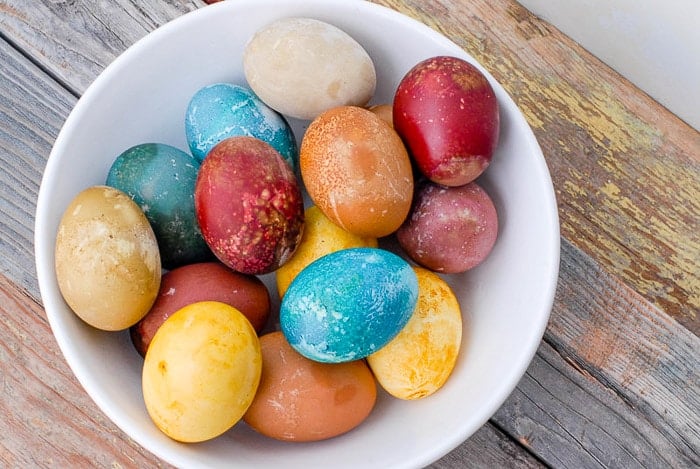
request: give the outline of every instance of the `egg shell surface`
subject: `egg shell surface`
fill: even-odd
[[[305,224],[300,244],[291,258],[276,271],[276,281],[280,298],[282,298],[293,279],[308,265],[319,258],[332,252],[355,247],[378,247],[378,242],[376,238],[358,236],[348,232],[329,220],[317,206],[312,206],[305,210]]]
[[[278,152],[268,144],[251,136],[228,137],[213,148],[201,166],[195,189],[195,207],[198,221],[205,240],[217,257],[227,266],[238,272],[255,275],[272,272],[289,259],[299,243],[303,232],[304,212],[302,193],[294,173]]]
[[[302,140],[300,152],[300,166],[302,178],[310,197],[329,219],[347,231],[362,236],[379,238],[393,233],[404,221],[410,209],[414,189],[411,163],[405,147],[397,133],[377,115],[366,109],[353,106],[342,106],[324,112],[310,124]]]
[[[277,20],[257,31],[246,46],[243,59],[244,71],[247,80],[254,92],[268,105],[283,114],[300,119],[310,120],[332,107],[344,105],[365,105],[375,93],[377,78],[372,58],[357,41],[338,27],[316,19],[297,17]]]
[[[244,314],[256,331],[260,332],[267,322],[270,313],[271,305],[269,293],[264,283],[257,277],[236,272],[218,262],[206,262],[182,266],[165,273],[162,277],[159,293],[153,305],[146,316],[130,328],[131,339],[138,352],[144,356],[156,331],[168,317],[178,310],[192,303],[203,301],[218,301],[233,306]]]
[[[306,357],[320,362],[337,363],[361,359],[378,350],[391,340],[402,329],[413,313],[418,298],[418,285],[415,273],[408,263],[397,255],[379,248],[351,248],[329,254],[313,262],[298,274],[287,290],[280,307],[280,321],[281,329],[292,347]]]
[[[388,392],[395,397],[408,400],[419,399],[432,395],[442,387],[448,379],[457,361],[462,339],[462,319],[460,306],[454,293],[446,281],[432,271],[419,267],[414,267],[418,280],[419,294],[417,306],[410,320],[394,339],[378,351],[367,357],[367,361],[380,385]]]
[[[195,93],[188,105],[185,121],[185,131],[189,147],[194,157],[201,162],[215,145],[226,138],[234,136],[250,136],[264,141],[277,150],[292,168],[296,168],[298,157],[298,149],[294,135],[285,118],[258,98],[249,87],[230,83],[216,83],[202,88]]]
[[[427,181],[422,181],[416,191],[415,200],[410,214],[406,221],[396,233],[396,237],[403,250],[417,263],[436,272],[447,273],[459,273],[464,272],[478,265],[486,259],[495,245],[498,234],[498,213],[488,193],[475,182],[457,187],[446,187]]]
[[[156,333],[145,357],[142,373],[142,387],[144,400],[148,413],[158,428],[171,438],[183,442],[199,442],[211,439],[222,434],[238,422],[251,404],[260,381],[262,362],[259,340],[249,321],[236,308],[219,302],[198,302],[180,309],[167,319]]]
[[[414,66],[401,80],[396,91],[393,104],[393,119],[394,127],[404,140],[420,171],[433,182],[448,186],[458,186],[466,184],[477,178],[490,164],[499,139],[500,130],[499,107],[494,91],[485,75],[472,64],[460,58],[447,56],[436,56],[424,60]]]
[[[148,312],[158,293],[161,277],[161,264],[157,241],[149,222],[139,207],[127,194],[114,188],[105,186],[92,186],[78,193],[65,210],[58,227],[55,248],[55,268],[59,288],[66,302],[75,313],[87,323],[99,329],[113,331],[125,329],[136,323]]]
[[[200,162],[180,149],[162,143],[145,143],[131,147],[119,155],[112,164],[105,183],[124,192],[138,204],[148,219],[154,231],[160,249],[162,266],[169,269],[182,265],[214,259],[213,255],[204,241],[196,219],[194,204],[194,189]]]
[[[257,431],[269,437],[285,441],[317,441],[343,434],[361,424],[374,408],[377,393],[376,384],[372,373],[363,359],[344,363],[321,363],[303,357],[289,345],[282,332],[277,331],[261,336],[260,340],[263,363],[260,384],[254,400],[244,417],[245,422]]]

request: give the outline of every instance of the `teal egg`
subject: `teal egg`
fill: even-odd
[[[411,317],[416,306],[418,295],[418,284],[415,272],[407,262],[391,252],[377,248],[352,248],[331,253],[313,262],[298,274],[284,295],[280,309],[280,323],[282,331],[292,347],[307,358],[320,362],[333,363],[345,362],[364,358],[380,349],[398,334]]]
[[[248,87],[225,83],[218,83],[204,87],[197,91],[190,101],[186,113],[185,128],[188,144],[193,155],[201,162],[215,145],[228,137],[247,136],[259,139],[267,143],[277,150],[291,167],[295,170],[298,159],[298,149],[292,130],[283,116],[265,104]]]
[[[106,182],[107,185],[119,189],[127,194],[139,205],[149,221],[157,238],[163,267],[170,269],[187,264],[211,260],[213,256],[203,238],[196,219],[194,201],[194,190],[200,162],[180,149],[162,143],[145,143],[129,148],[117,157],[110,168]]]

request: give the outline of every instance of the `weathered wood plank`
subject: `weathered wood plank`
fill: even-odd
[[[61,354],[45,319],[45,313],[40,305],[14,285],[4,276],[0,274],[0,388],[2,395],[0,402],[0,468],[43,467],[160,467],[163,463],[127,437],[103,415],[78,383]]]
[[[700,271],[697,267],[700,251],[700,134],[617,74],[549,24],[537,18],[514,1],[470,1],[372,0],[421,20],[453,40],[480,61],[509,92],[534,130],[549,165],[558,199],[562,234],[651,301],[698,335],[700,331]]]
[[[490,421],[534,453],[539,460],[552,467],[598,468],[698,467],[700,461],[700,339],[673,320],[666,317],[605,271],[588,256],[563,239],[560,279],[550,322],[543,341],[526,373],[512,394]],[[473,443],[469,440],[446,458],[469,460],[461,451]]]
[[[76,98],[54,82],[44,78],[44,74],[4,41],[0,39],[0,62],[2,66],[0,77],[0,145],[2,152],[0,159],[0,193],[4,194],[0,208],[0,272],[10,278],[32,294],[36,300],[39,296],[34,264],[33,239],[33,228],[36,201],[42,173],[51,148],[63,122],[74,105]]]
[[[36,60],[56,79],[77,94],[81,94],[106,66],[129,46],[157,27],[183,14],[205,5],[201,0],[138,1],[118,0],[103,2],[77,0],[45,0],[29,2],[25,0],[0,0],[0,32],[21,50]]]

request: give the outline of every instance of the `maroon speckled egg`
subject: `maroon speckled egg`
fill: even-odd
[[[486,259],[495,244],[498,232],[498,219],[496,209],[487,192],[474,182],[458,187],[444,187],[425,180],[417,189],[410,215],[397,232],[397,240],[405,252],[417,263],[433,271],[444,273],[461,273],[474,267]]]
[[[250,322],[256,332],[260,332],[266,324],[270,313],[271,305],[269,293],[263,282],[257,277],[236,272],[218,262],[204,262],[179,267],[168,272],[162,276],[158,295],[149,312],[136,324],[130,328],[131,339],[138,352],[144,356],[155,333],[170,315],[189,304],[202,301],[217,301],[231,305],[240,311]]]
[[[231,137],[220,142],[208,153],[199,171],[195,189],[195,211],[204,239],[217,257],[226,265],[239,272],[249,274],[262,274],[274,271],[291,257],[300,241],[303,229],[304,211],[302,195],[294,173],[278,152],[266,142],[250,137]]]
[[[499,109],[495,94],[485,75],[470,63],[456,57],[438,56],[423,61],[414,66],[402,79],[395,94],[393,106],[393,123],[396,131],[401,136],[417,166],[426,177],[434,182],[447,186],[458,186],[466,184],[477,178],[491,162],[499,137]]]

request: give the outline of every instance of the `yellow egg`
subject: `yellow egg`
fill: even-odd
[[[172,439],[183,442],[197,442],[211,439],[225,432],[240,420],[252,402],[260,381],[262,362],[260,344],[254,329],[242,313],[232,306],[219,302],[207,301],[191,304],[179,310],[169,317],[157,331],[145,356],[142,378],[143,394],[147,410],[156,426]]]
[[[409,400],[422,398],[431,395],[443,386],[452,372],[456,363],[462,340],[462,322],[460,306],[450,286],[438,275],[426,269],[414,267],[418,280],[419,295],[417,305],[412,317],[402,331],[388,344],[367,358],[368,363],[381,386],[389,393],[398,398]]]
[[[135,324],[148,312],[158,293],[161,279],[161,261],[156,238],[148,220],[138,205],[125,193],[107,186],[93,186],[79,193],[70,203],[63,215],[58,228],[55,249],[55,267],[58,284],[63,297],[72,310],[83,320],[94,327],[105,330],[123,330]]]
[[[318,258],[336,251],[357,247],[377,247],[378,243],[376,238],[359,236],[351,233],[341,228],[326,217],[318,207],[312,206],[305,211],[305,226],[301,241],[292,258],[279,268],[276,272],[277,285],[280,298],[283,297],[288,287],[299,272]]]

